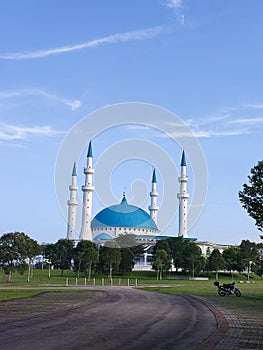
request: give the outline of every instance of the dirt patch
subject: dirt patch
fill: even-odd
[[[99,301],[105,298],[108,295],[102,291],[90,291],[72,292],[45,292],[33,298],[20,299],[8,301],[0,302],[0,325],[12,322],[47,315],[57,312],[76,309]]]

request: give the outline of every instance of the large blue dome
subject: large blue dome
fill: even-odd
[[[94,218],[91,223],[91,228],[114,227],[144,228],[154,230],[158,230],[158,229],[154,221],[148,213],[141,209],[133,205],[129,205],[126,200],[125,195],[120,204],[110,206],[104,209],[97,214]]]

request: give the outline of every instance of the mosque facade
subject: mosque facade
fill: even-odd
[[[87,154],[87,164],[84,169],[85,179],[85,183],[82,187],[83,196],[81,229],[78,240],[90,240],[98,243],[116,238],[121,235],[128,234],[133,234],[140,240],[156,239],[167,237],[162,235],[158,227],[158,210],[159,212],[156,172],[154,168],[151,181],[150,204],[148,208],[148,212],[134,205],[129,204],[124,193],[120,203],[104,208],[92,218],[92,197],[95,189],[93,185],[93,178],[94,174],[92,145],[90,141]],[[179,235],[188,239],[187,226],[187,202],[189,198],[187,191],[187,187],[188,177],[186,173],[186,163],[185,154],[183,150],[181,161],[181,175],[178,179],[180,186],[180,190],[177,196],[179,201]],[[77,182],[76,164],[74,163],[72,175],[72,181],[69,187],[70,194],[70,198],[67,203],[68,207],[67,239],[72,240],[76,240],[76,222],[78,202],[77,199],[77,193],[78,189]]]
[[[94,174],[92,145],[90,141],[88,149],[86,168],[84,168],[85,182],[82,188],[83,197],[82,200],[82,217],[80,233],[76,240],[76,223],[78,203],[77,196],[78,187],[77,182],[76,164],[74,162],[71,185],[69,186],[70,198],[67,203],[68,207],[67,239],[76,241],[81,240],[89,240],[94,242],[99,245],[103,245],[107,241],[112,240],[121,235],[130,234],[135,235],[136,242],[144,245],[144,254],[137,258],[135,268],[140,269],[148,269],[151,265],[152,249],[158,240],[169,238],[158,229],[158,197],[156,172],[154,168],[151,181],[151,191],[149,195],[150,204],[147,212],[143,209],[128,203],[125,193],[119,203],[105,208],[100,211],[92,219],[92,199],[94,190],[93,179]],[[189,196],[187,192],[187,187],[188,179],[185,153],[183,150],[180,164],[181,172],[178,179],[179,183],[179,192],[177,196],[179,203],[179,212],[178,235],[188,240],[188,234],[187,219],[188,211],[187,207]],[[196,242],[205,256],[207,249],[212,250],[216,247],[222,250],[228,246],[220,246],[210,242]]]

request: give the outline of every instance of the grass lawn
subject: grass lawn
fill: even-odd
[[[146,290],[167,293],[178,295],[194,295],[204,297],[208,299],[212,303],[224,307],[233,311],[237,313],[247,314],[251,316],[255,316],[263,318],[263,282],[260,282],[248,284],[236,284],[237,288],[241,291],[242,295],[240,298],[233,295],[221,297],[217,294],[217,289],[210,280],[209,283],[193,283],[193,281],[188,281],[192,283],[184,284],[186,283],[179,284],[175,286],[169,287],[146,287],[142,289]]]

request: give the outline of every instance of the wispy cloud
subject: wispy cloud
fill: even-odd
[[[179,125],[176,121],[170,124],[171,131],[170,131],[168,136],[175,138],[195,137],[198,138],[208,138],[238,136],[255,134],[262,131],[263,123],[263,112],[260,106],[263,104],[258,104],[257,108],[253,105],[245,104],[238,106],[225,108],[200,119],[192,118],[185,120],[185,124],[189,129],[182,127],[183,124]],[[164,134],[163,137],[167,137]]]
[[[56,48],[44,50],[28,52],[20,52],[12,53],[0,54],[0,59],[15,60],[23,60],[39,58],[47,57],[47,56],[60,54],[79,50],[95,48],[107,44],[115,44],[125,42],[141,40],[150,39],[155,37],[164,32],[164,27],[158,26],[140,30],[114,34],[101,38],[74,45],[68,46],[64,46]]]
[[[65,133],[64,132],[52,129],[52,127],[47,125],[43,126],[25,127],[26,126],[13,125],[0,122],[0,140],[3,141],[24,140],[28,139],[31,136],[53,136],[61,134]]]
[[[165,6],[169,8],[177,9],[182,7],[182,4],[183,0],[168,0],[164,2]]]
[[[81,105],[81,101],[76,99],[74,100],[67,99],[63,97],[50,93],[42,89],[35,88],[32,88],[28,89],[17,90],[7,91],[0,91],[0,100],[6,99],[10,99],[30,95],[38,96],[42,96],[47,98],[52,99],[69,107],[73,111],[80,107]]]
[[[183,0],[163,0],[162,2],[163,6],[167,7],[168,8],[173,10],[177,18],[182,26],[185,22],[185,16],[183,12],[182,14],[183,6]]]

